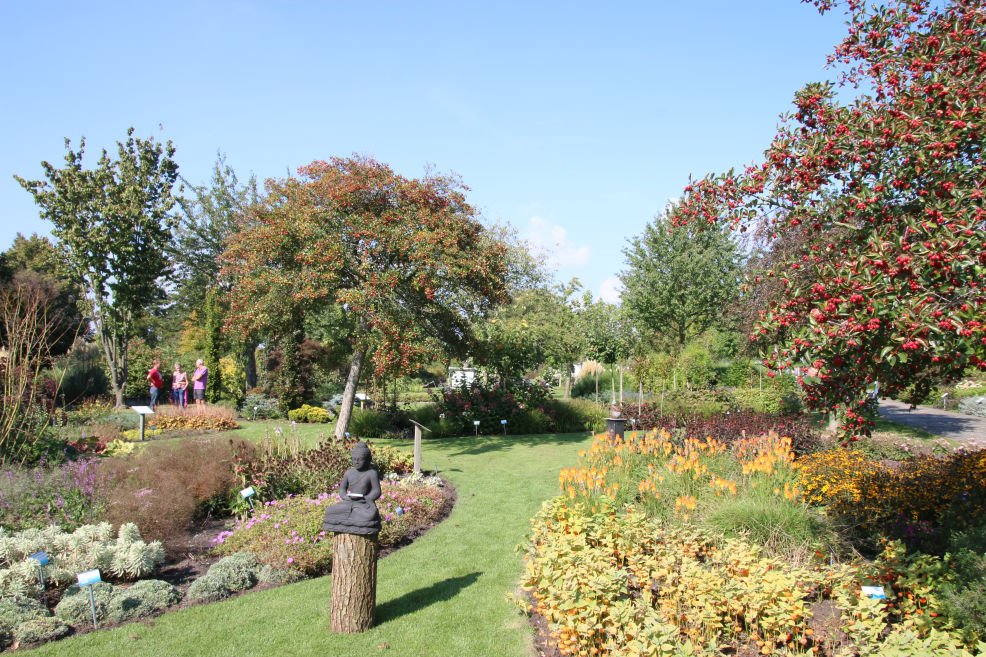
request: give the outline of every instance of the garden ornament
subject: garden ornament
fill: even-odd
[[[352,451],[353,466],[346,471],[338,487],[339,502],[326,509],[323,521],[323,530],[330,532],[370,536],[381,531],[381,520],[375,502],[381,495],[378,472],[370,467],[371,453],[365,442],[359,441]]]

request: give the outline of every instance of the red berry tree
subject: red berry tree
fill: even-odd
[[[842,70],[839,97],[835,83],[811,83],[796,94],[796,112],[785,120],[761,162],[740,174],[712,175],[690,185],[674,214],[675,222],[728,222],[740,231],[767,223],[775,239],[798,247],[763,276],[780,279],[782,292],[763,311],[752,338],[770,347],[765,364],[774,369],[802,366],[813,376],[803,378],[811,407],[839,413],[846,440],[868,433],[876,403],[865,395],[867,387],[879,380],[883,393],[918,400],[935,384],[957,379],[970,366],[986,369],[986,292],[986,215],[983,198],[986,175],[983,158],[986,99],[986,13],[980,0],[948,0],[936,9],[923,2],[898,1],[879,6],[851,0],[847,4],[849,33],[829,60]],[[857,90],[852,100],[842,101],[850,87]],[[823,12],[837,3],[815,2]]]
[[[438,176],[409,180],[370,158],[319,160],[299,169],[299,177],[267,182],[265,200],[251,210],[223,257],[223,274],[232,281],[227,329],[242,332],[260,329],[279,336],[299,331],[305,314],[329,304],[341,304],[350,320],[354,353],[335,434],[341,439],[347,429],[356,387],[367,356],[376,376],[401,375],[442,354],[460,353],[469,347],[472,320],[506,300],[504,247],[483,230],[456,179]]]

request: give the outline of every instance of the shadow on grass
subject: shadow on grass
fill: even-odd
[[[476,455],[499,451],[508,450],[517,445],[564,445],[578,443],[586,439],[588,432],[581,433],[525,435],[490,435],[470,436],[435,439],[442,445],[459,449],[459,451],[451,452],[449,456]]]
[[[462,590],[476,582],[483,572],[474,572],[467,575],[450,578],[437,582],[428,587],[415,590],[380,605],[376,607],[375,624],[380,625],[439,602],[444,602],[452,599]]]

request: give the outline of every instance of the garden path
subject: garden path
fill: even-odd
[[[194,606],[147,621],[49,643],[30,653],[36,657],[59,655],[138,657],[185,656],[248,657],[330,655],[357,657],[377,655],[384,657],[523,657],[534,653],[530,624],[505,597],[516,588],[524,566],[514,547],[523,542],[531,518],[543,501],[558,493],[558,471],[576,461],[576,452],[592,443],[589,434],[506,437],[472,437],[424,441],[423,458],[425,468],[436,468],[455,484],[459,497],[451,516],[413,543],[378,562],[377,622],[368,632],[355,635],[334,635],[327,630],[331,578],[323,577],[237,597],[220,603]]]
[[[879,413],[881,417],[891,421],[925,430],[937,435],[975,447],[986,447],[986,419],[950,411],[922,406],[916,407],[912,411],[907,403],[882,398],[879,403]]]

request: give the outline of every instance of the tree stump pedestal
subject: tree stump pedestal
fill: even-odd
[[[364,535],[337,533],[333,538],[333,550],[330,616],[330,631],[338,633],[359,633],[371,628],[374,619],[378,549],[378,534]]]

